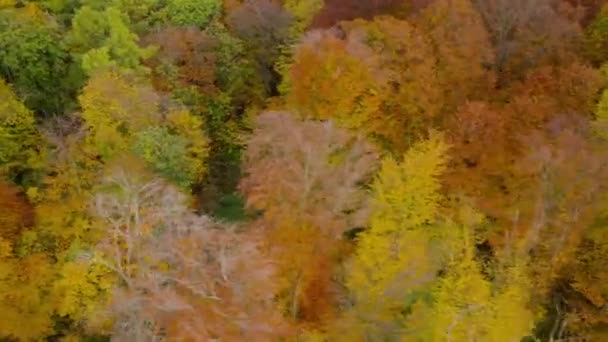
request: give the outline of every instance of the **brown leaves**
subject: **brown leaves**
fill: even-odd
[[[215,70],[217,58],[215,50],[218,43],[214,38],[194,27],[175,28],[171,27],[150,35],[146,39],[146,43],[160,46],[156,57],[150,62],[155,67],[154,82],[156,87],[162,90],[170,90],[175,86],[193,85],[199,88],[202,92],[211,94],[216,92],[216,79]],[[177,75],[173,76],[166,68],[177,67]],[[166,74],[161,74],[164,69]]]
[[[2,180],[0,180],[0,237],[12,242],[16,242],[19,238],[21,230],[34,224],[34,214],[33,209],[23,196],[19,194],[17,188]]]
[[[475,0],[476,5],[484,20],[492,37],[496,54],[496,62],[495,67],[500,73],[502,83],[521,76],[529,69],[553,62],[571,61],[575,55],[575,41],[580,38],[580,29],[575,16],[573,19],[572,8],[562,1],[554,0],[530,1],[526,0]]]
[[[439,0],[424,9],[418,16],[415,21],[430,38],[437,60],[437,70],[438,78],[446,97],[446,110],[451,111],[466,100],[483,99],[492,88],[495,75],[489,68],[494,62],[496,56],[482,18],[470,0]]]

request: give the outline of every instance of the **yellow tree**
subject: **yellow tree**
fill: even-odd
[[[205,174],[205,160],[208,154],[207,139],[202,130],[202,121],[184,108],[169,105],[165,110],[162,105],[163,99],[146,82],[134,75],[110,71],[93,75],[79,99],[83,110],[81,115],[89,129],[86,141],[91,154],[99,155],[103,161],[108,161],[126,152],[133,152],[149,163],[155,171],[185,188],[202,180]]]
[[[347,330],[355,340],[380,336],[399,336],[400,311],[404,308],[404,303],[413,301],[417,292],[429,285],[435,278],[439,267],[440,255],[433,251],[432,240],[442,233],[442,223],[440,219],[441,186],[438,178],[445,168],[447,146],[440,134],[433,134],[430,138],[415,145],[406,153],[401,163],[389,157],[382,162],[381,168],[374,184],[373,211],[369,229],[359,234],[357,247],[347,280],[347,285],[353,296],[353,312],[348,315],[356,322],[349,322]]]
[[[16,96],[10,87],[0,78],[0,175],[22,184],[32,184],[40,174],[45,165],[45,143],[37,129],[34,115],[25,106]]]
[[[461,342],[474,340],[500,342],[505,341],[516,342],[529,335],[534,327],[535,317],[533,310],[529,309],[531,283],[528,278],[526,260],[521,251],[499,256],[495,266],[492,270],[492,281],[485,275],[490,271],[489,266],[481,264],[475,254],[476,237],[475,226],[481,223],[482,216],[464,205],[459,211],[458,218],[459,223],[452,226],[449,256],[443,275],[433,286],[429,300],[414,303],[411,314],[405,318],[401,341],[442,341]]]

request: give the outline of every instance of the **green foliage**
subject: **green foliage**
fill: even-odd
[[[182,188],[187,189],[193,184],[195,175],[190,173],[187,155],[187,140],[183,137],[174,135],[169,132],[167,128],[161,127],[153,126],[145,130],[137,133],[136,141],[134,147],[134,152],[141,157],[153,167],[153,169]]]
[[[585,46],[584,52],[587,58],[598,66],[608,61],[608,5],[605,5],[586,29],[584,38]]]
[[[105,163],[129,151],[133,150],[148,162],[160,173],[185,188],[192,184],[200,182],[206,173],[207,139],[202,129],[202,122],[188,111],[181,109],[173,109],[168,112],[161,112],[159,95],[144,81],[132,75],[126,75],[114,72],[103,72],[95,75],[86,86],[80,99],[83,110],[82,116],[91,131],[87,139],[87,146],[91,152],[100,156]]]
[[[245,204],[243,198],[237,194],[231,194],[223,196],[220,200],[217,207],[214,212],[214,217],[223,220],[230,222],[234,221],[237,222],[246,220],[248,218],[248,214],[245,208]]]
[[[126,23],[123,15],[116,8],[110,7],[104,13],[108,28],[108,34],[101,44],[99,48],[92,49],[85,53],[82,58],[83,68],[88,74],[115,66],[129,70],[146,71],[146,68],[141,65],[141,60],[148,58],[155,52],[155,47],[141,48],[137,43],[139,39],[136,34],[132,33]],[[88,33],[86,32],[78,32],[77,36]],[[93,12],[86,12],[91,15]]]
[[[194,26],[202,28],[206,27],[210,22],[220,14],[222,3],[218,0],[168,0],[168,3],[165,9],[167,18],[171,24],[181,26]]]
[[[109,34],[110,28],[106,17],[102,11],[96,10],[88,6],[81,6],[73,17],[70,32],[66,35],[66,40],[71,52],[74,54],[81,54],[102,45],[104,41]]]
[[[324,4],[324,0],[284,0],[284,8],[292,15],[294,19],[291,26],[288,31],[287,38],[287,43],[280,47],[281,53],[278,59],[275,66],[278,73],[282,76],[283,80],[278,89],[281,94],[287,94],[291,86],[291,78],[289,74],[289,70],[293,62],[294,51],[296,43],[300,38],[312,21],[316,13],[321,10]]]
[[[27,106],[37,112],[47,114],[61,113],[70,101],[74,89],[68,87],[67,74],[70,62],[69,56],[64,46],[60,43],[61,39],[56,30],[43,22],[39,22],[25,18],[12,11],[0,12],[0,75],[10,83],[14,84],[16,92],[23,97]]]
[[[595,114],[595,119],[593,123],[593,127],[597,135],[602,138],[608,140],[608,91],[604,91],[597,105],[597,108]]]

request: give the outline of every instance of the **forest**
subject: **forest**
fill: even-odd
[[[608,0],[0,0],[0,341],[98,342],[133,341],[460,342],[608,342]]]

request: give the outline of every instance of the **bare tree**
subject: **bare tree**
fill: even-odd
[[[117,341],[147,341],[184,339],[201,341],[224,340],[252,337],[265,340],[281,331],[281,319],[273,309],[273,266],[260,255],[254,234],[237,232],[238,228],[221,225],[207,217],[194,215],[187,207],[185,196],[158,179],[147,176],[130,165],[115,167],[104,180],[105,189],[95,197],[95,211],[106,229],[106,237],[97,247],[92,261],[102,264],[114,271],[118,279],[108,313],[114,320],[113,339]]]

